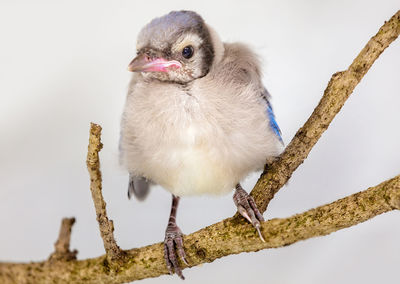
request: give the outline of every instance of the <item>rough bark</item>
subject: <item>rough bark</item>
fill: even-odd
[[[102,149],[103,145],[101,142],[101,126],[91,122],[89,141],[87,158],[86,162],[90,177],[90,188],[95,208],[98,224],[99,222],[100,235],[101,235],[106,253],[112,261],[120,260],[124,254],[117,244],[113,235],[114,228],[113,221],[108,219],[106,209],[106,204],[102,195],[102,177],[100,169],[99,151]]]
[[[400,208],[400,176],[397,176],[376,186],[331,203],[285,219],[273,219],[262,223],[262,232],[266,241],[265,243],[260,241],[253,227],[238,216],[231,217],[184,237],[184,244],[190,266],[212,261],[227,255],[279,247],[317,236],[322,236],[341,229],[355,225],[385,212]],[[91,189],[106,254],[100,257],[83,260],[65,260],[30,263],[0,263],[0,283],[121,283],[157,276],[168,273],[163,256],[163,244],[159,243],[144,247],[121,252],[114,239],[112,222],[108,220],[105,209],[105,203],[101,194],[101,176],[98,158],[98,153],[101,148],[99,126],[92,125],[95,129],[90,138],[97,139],[90,142],[87,162],[91,180]],[[276,192],[286,183],[294,171],[306,158],[310,151],[354,89],[373,63],[391,42],[397,38],[400,32],[400,11],[398,11],[367,44],[347,70],[333,75],[318,106],[305,124],[298,132],[279,159],[268,166],[251,192],[260,208],[263,212]],[[187,267],[181,262],[182,268]]]
[[[376,186],[331,203],[285,219],[273,219],[263,222],[261,228],[266,242],[262,242],[250,224],[243,222],[238,222],[238,218],[229,218],[184,237],[184,247],[191,267],[229,255],[285,246],[313,237],[326,235],[332,232],[358,224],[380,214],[396,209],[400,209],[400,175]],[[127,251],[125,260],[116,265],[112,265],[107,259],[106,255],[97,258],[75,261],[58,262],[54,263],[45,262],[21,264],[13,263],[6,263],[0,264],[0,282],[5,284],[16,283],[121,283],[168,274],[163,255],[163,242]],[[188,267],[181,263],[182,268]]]

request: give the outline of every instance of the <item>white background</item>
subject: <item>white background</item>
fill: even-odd
[[[400,8],[400,1],[311,1],[185,1],[36,1],[0,0],[0,261],[28,261],[46,259],[53,249],[62,216],[76,216],[77,222],[73,229],[72,248],[79,249],[79,258],[94,257],[103,254],[102,242],[98,232],[85,163],[90,121],[102,124],[104,148],[101,153],[105,197],[109,214],[114,221],[116,238],[121,247],[127,249],[162,241],[170,208],[170,195],[161,188],[154,188],[145,203],[126,199],[127,175],[118,165],[119,122],[130,75],[125,69],[135,53],[136,36],[142,27],[153,18],[179,8],[198,11],[225,41],[243,41],[254,47],[264,60],[265,83],[272,95],[275,112],[287,144],[315,107],[332,73],[345,69],[380,26]],[[287,186],[278,193],[265,214],[265,218],[286,217],[338,199],[377,184],[400,173],[399,128],[400,40],[396,41],[382,55],[357,87],[354,93],[305,161],[295,173]],[[398,269],[400,261],[400,240],[399,212],[390,212],[351,228],[342,230],[326,237],[311,239],[283,248],[232,256],[184,271],[188,283],[381,283],[398,281]],[[178,224],[186,234],[235,214],[235,208],[230,195],[219,198],[197,197],[183,199],[178,212]],[[164,276],[147,280],[142,283],[174,283],[180,281],[177,277]],[[249,190],[256,179],[255,175],[243,184]]]

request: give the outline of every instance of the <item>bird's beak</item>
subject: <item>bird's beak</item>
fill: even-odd
[[[178,68],[182,67],[181,63],[175,60],[173,60],[169,61],[163,58],[150,58],[148,55],[144,54],[139,54],[138,56],[133,59],[130,63],[128,67],[128,71],[135,72],[167,72],[169,67],[170,68]]]

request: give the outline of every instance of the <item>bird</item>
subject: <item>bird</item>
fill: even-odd
[[[172,12],[154,19],[144,26],[138,35],[136,47],[136,57],[129,63],[128,70],[133,72],[129,85],[121,120],[119,152],[120,162],[129,174],[128,191],[129,198],[133,195],[141,201],[145,198],[153,184],[158,184],[172,194],[172,202],[171,211],[164,238],[164,254],[166,265],[170,274],[176,273],[180,278],[184,279],[178,259],[188,264],[183,245],[183,235],[175,220],[180,197],[199,195],[221,195],[234,191],[233,199],[239,213],[251,223],[263,242],[259,223],[265,220],[251,197],[239,183],[251,173],[262,169],[266,162],[274,160],[282,152],[283,144],[281,133],[272,108],[270,95],[263,84],[260,57],[244,43],[227,43],[222,41],[216,31],[196,12],[183,10]]]

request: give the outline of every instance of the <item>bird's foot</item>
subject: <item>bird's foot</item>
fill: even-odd
[[[164,255],[167,267],[171,275],[173,274],[173,270],[183,281],[186,278],[183,276],[181,268],[178,263],[177,254],[184,263],[188,266],[188,263],[186,259],[186,255],[183,246],[183,238],[182,240],[183,235],[181,231],[177,225],[169,223],[166,230],[164,242]]]
[[[260,222],[264,221],[263,215],[261,214],[256,205],[253,198],[242,188],[240,184],[238,184],[234,193],[233,198],[235,204],[237,208],[239,213],[253,225],[257,231],[260,238],[264,243],[265,241],[261,233],[260,226]]]

